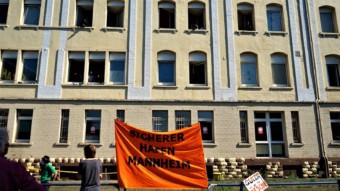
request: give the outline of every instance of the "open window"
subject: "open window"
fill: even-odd
[[[126,75],[125,58],[125,53],[110,53],[110,82],[112,82],[114,84],[125,84],[126,82]]]
[[[175,27],[175,6],[176,8],[175,3],[169,2],[159,2],[158,6],[159,12],[159,28],[167,28],[174,29]]]
[[[331,87],[340,87],[340,57],[336,55],[328,55],[330,56],[326,56],[326,63],[328,75],[328,80],[330,88]]]
[[[38,59],[38,52],[30,51],[24,51],[22,56],[23,62],[23,66],[22,81],[25,82],[32,83],[37,81],[37,77]]]
[[[168,51],[161,51],[163,52],[159,52],[157,57],[158,63],[158,83],[161,85],[175,85],[175,63],[176,57],[175,53]]]
[[[68,82],[83,83],[84,81],[84,77],[85,59],[85,53],[83,52],[70,52],[69,55],[69,63],[68,78]]]
[[[268,31],[281,31],[285,30],[283,28],[282,6],[281,5],[273,4],[269,4],[271,5],[267,5],[267,21]]]
[[[320,14],[320,19],[322,32],[333,33],[337,32],[336,20],[335,11],[333,7],[328,6],[324,6],[319,8]]]
[[[207,85],[207,79],[206,81],[207,76],[207,72],[206,54],[202,52],[191,52],[189,56],[189,83],[192,85]]]
[[[92,26],[93,16],[93,0],[77,0],[76,11],[76,26],[83,27],[90,27]]]
[[[273,85],[275,86],[279,86],[284,87],[288,86],[287,69],[287,58],[285,54],[280,53],[276,53],[271,55],[271,63],[272,73]]]
[[[242,54],[241,55],[241,85],[244,86],[258,86],[257,67],[257,57],[255,54],[251,53],[244,53]]]
[[[40,0],[25,0],[24,5],[24,24],[29,25],[39,25],[40,9],[41,4]]]
[[[90,54],[89,65],[88,82],[93,83],[104,83],[104,79],[105,63],[105,53],[103,52],[91,52]]]
[[[188,6],[188,25],[189,29],[196,30],[202,29],[206,29],[205,16],[205,5],[204,3],[196,2],[190,2]]]
[[[7,22],[8,8],[9,4],[9,0],[0,0],[0,24],[6,24]]]
[[[1,74],[0,80],[3,81],[7,81],[14,82],[16,73],[17,63],[17,51],[3,51],[1,56],[2,61]]]
[[[108,0],[107,3],[107,27],[123,27],[124,19],[124,1],[120,0]]]
[[[238,29],[241,30],[251,31],[255,31],[254,13],[254,9],[252,4],[246,3],[241,3],[237,5],[238,21]]]

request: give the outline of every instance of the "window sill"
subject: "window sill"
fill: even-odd
[[[338,38],[340,35],[340,33],[332,33],[324,32],[320,32],[319,35],[319,37],[324,38]]]
[[[100,147],[104,145],[100,143],[83,142],[79,142],[81,143],[77,143],[79,144],[77,145],[81,147],[86,146],[90,144],[97,146],[95,147]]]
[[[39,26],[37,25],[19,25],[14,27],[16,28],[14,29],[20,29],[18,30],[25,29],[38,30],[39,28]]]
[[[196,34],[204,34],[208,33],[208,30],[204,29],[190,29],[183,31],[188,34],[193,34],[191,33]]]
[[[291,142],[290,147],[302,147],[305,145],[302,143],[292,143]]]
[[[200,85],[189,85],[184,88],[186,89],[210,89],[210,87],[206,85],[202,85],[204,84]]]
[[[84,27],[78,26],[75,26],[71,27],[67,27],[67,29],[70,29],[74,31],[89,31],[89,32],[95,29],[93,28],[95,27]]]
[[[239,142],[238,144],[237,142],[237,147],[245,148],[250,147],[253,145],[250,143],[243,143]]]
[[[286,36],[289,34],[287,32],[281,31],[267,31],[266,30],[265,35],[270,36]]]
[[[262,87],[256,86],[249,86],[243,85],[238,88],[240,90],[262,90]]]
[[[53,146],[58,147],[66,147],[70,146],[70,143],[54,143]]]
[[[33,145],[32,144],[31,142],[14,142],[9,144],[11,145],[9,146],[16,146],[20,147],[20,146],[24,147],[28,147]]]
[[[85,84],[81,82],[76,82],[72,83],[66,83],[61,85],[64,87],[78,87],[80,86],[85,88],[86,87],[102,87],[119,88],[125,88],[129,87],[125,84],[112,84],[114,83],[109,84],[95,83],[91,83]]]
[[[4,24],[0,24],[0,29],[2,29],[2,30],[9,27],[9,25]]]
[[[39,84],[36,82],[23,82],[19,81],[21,82],[7,81],[0,81],[0,85],[9,86],[36,86]]]
[[[209,147],[207,148],[217,147],[217,144],[213,143],[207,143],[203,142],[203,147]]]
[[[179,88],[175,85],[165,85],[157,84],[159,85],[154,85],[153,88],[156,89],[175,89]]]
[[[329,143],[329,146],[334,147],[340,147],[340,142],[336,141],[336,142],[333,141]]]
[[[340,91],[340,87],[327,87],[326,90],[329,91]]]
[[[101,30],[105,32],[112,31],[117,31],[122,33],[127,30],[125,29],[127,28],[119,27],[103,27]]]
[[[178,32],[178,30],[174,28],[175,29],[171,28],[158,28],[160,29],[155,29],[154,32],[159,33],[174,33]]]
[[[293,90],[293,88],[288,86],[273,86],[268,89],[270,90],[276,91],[280,90],[289,91]]]
[[[240,31],[235,31],[235,34],[240,35],[251,35],[255,36],[259,33],[257,31],[253,31],[243,30],[238,30]]]

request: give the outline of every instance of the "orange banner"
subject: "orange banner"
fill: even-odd
[[[116,119],[115,124],[116,154],[117,160],[118,181],[121,188],[156,188],[179,189],[188,189],[199,188],[206,189],[208,185],[200,127],[199,123],[195,124],[191,127],[169,132],[151,132],[131,126]]]

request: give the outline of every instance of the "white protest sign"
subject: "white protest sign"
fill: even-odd
[[[268,188],[268,185],[262,177],[260,173],[258,172],[256,172],[244,180],[243,181],[244,184],[249,191],[263,191]]]

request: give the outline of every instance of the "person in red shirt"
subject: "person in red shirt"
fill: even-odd
[[[8,134],[7,129],[3,128],[0,128],[0,183],[0,187],[1,191],[44,191],[44,189],[26,170],[23,166],[16,162],[8,160],[5,156],[7,154],[9,145],[8,140]]]

